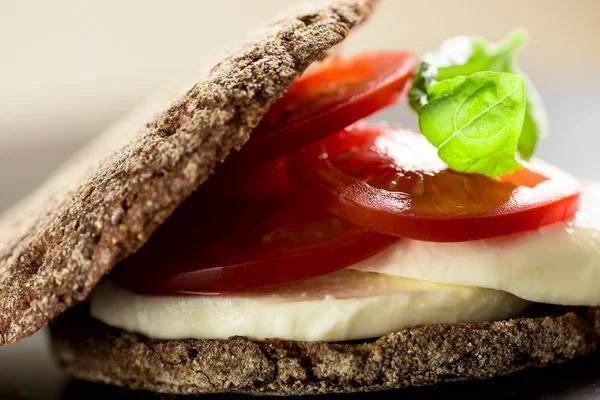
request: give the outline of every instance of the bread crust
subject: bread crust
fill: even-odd
[[[178,394],[234,392],[257,394],[303,395],[307,394],[357,392],[427,385],[443,382],[486,378],[511,373],[525,368],[551,365],[594,352],[600,331],[600,308],[560,309],[556,316],[528,317],[490,323],[468,324],[441,324],[412,328],[387,335],[375,341],[344,343],[273,341],[255,342],[239,337],[222,340],[155,340],[108,326],[90,317],[85,307],[81,306],[64,314],[51,324],[53,350],[60,365],[74,377],[136,389]]]
[[[232,149],[241,146],[268,108],[312,62],[323,57],[328,50],[346,37],[351,29],[368,16],[377,0],[337,0],[324,7],[285,18],[267,28],[212,69],[207,77],[195,80],[195,84],[153,119],[149,117],[165,106],[152,101],[144,108],[103,134],[55,173],[40,189],[0,218],[0,345],[15,342],[37,331],[50,320],[84,298],[102,277],[118,262],[141,247],[151,234],[191,192],[207,179],[219,161],[223,160]]]

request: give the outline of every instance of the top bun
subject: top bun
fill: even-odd
[[[195,77],[193,86],[168,103],[162,95],[156,98],[95,139],[58,170],[34,193],[0,217],[0,345],[15,342],[34,333],[59,314],[85,298],[97,283],[113,266],[143,245],[154,230],[201,184],[210,176],[218,162],[223,161],[232,149],[242,146],[269,107],[310,64],[324,57],[330,48],[345,39],[351,30],[371,13],[377,0],[339,0],[286,17],[258,32],[254,37],[203,76]]]

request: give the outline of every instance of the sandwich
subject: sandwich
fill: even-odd
[[[513,60],[527,36],[517,31],[497,45],[476,37],[461,36],[444,42],[440,49],[419,58],[406,51],[380,51],[345,57],[331,50],[367,19],[376,6],[375,0],[337,0],[284,17],[267,27],[172,99],[159,96],[100,136],[60,168],[43,186],[0,218],[0,346],[16,342],[50,324],[52,348],[58,364],[75,378],[125,387],[173,394],[234,393],[293,395],[373,391],[497,376],[562,362],[595,352],[600,332],[600,268],[599,185],[584,185],[565,171],[533,157],[538,140],[546,134],[545,112],[534,87]],[[365,118],[406,98],[418,115],[419,131]]]

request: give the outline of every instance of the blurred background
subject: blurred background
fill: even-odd
[[[63,159],[166,82],[213,59],[245,37],[251,28],[299,1],[295,0],[88,0],[0,0],[0,188],[0,211],[29,191]],[[539,155],[581,176],[600,177],[598,113],[600,102],[600,0],[416,0],[410,1],[384,0],[370,23],[357,32],[345,46],[347,52],[379,48],[408,48],[419,54],[438,47],[442,40],[455,34],[478,34],[497,41],[517,26],[527,29],[532,39],[518,60],[538,86],[550,114],[551,136],[542,143]],[[403,104],[384,113],[383,118],[415,125],[414,117]]]

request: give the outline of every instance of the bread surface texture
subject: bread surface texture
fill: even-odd
[[[207,179],[217,165],[234,149],[243,145],[268,108],[311,63],[324,57],[329,49],[343,40],[353,28],[369,15],[376,0],[337,0],[323,6],[286,17],[260,31],[249,41],[213,68],[207,75],[198,77],[182,94],[158,96],[97,138],[54,173],[37,191],[0,217],[0,345],[15,342],[36,332],[50,320],[85,298],[96,284],[115,264],[137,250],[182,201]]]
[[[594,352],[600,328],[600,308],[568,310],[551,317],[527,317],[491,323],[469,324],[441,324],[412,328],[389,334],[375,341],[344,343],[273,341],[255,342],[239,337],[222,340],[155,340],[108,326],[90,317],[84,307],[67,312],[51,325],[53,350],[59,363],[69,374],[81,379],[112,384],[129,388],[179,394],[237,392],[243,393],[292,395],[357,392],[428,385],[444,382],[486,378],[511,373],[525,368],[551,365]]]

